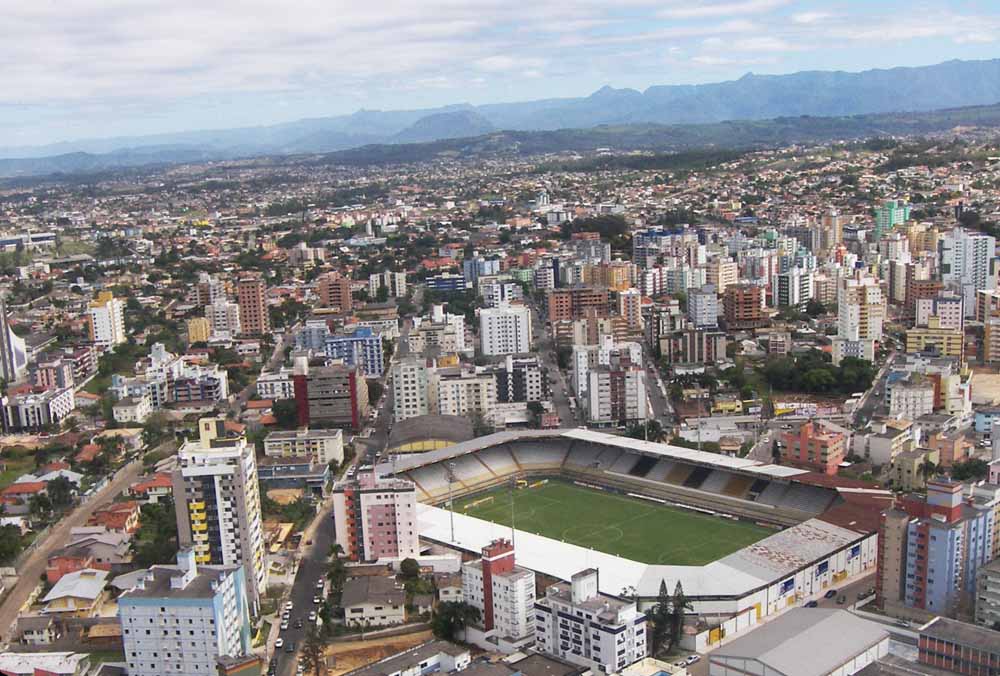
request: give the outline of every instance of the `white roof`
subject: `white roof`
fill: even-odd
[[[859,538],[858,533],[815,519],[810,520],[780,532],[721,559],[702,566],[664,565],[647,564],[515,529],[513,537],[518,565],[567,581],[576,573],[585,568],[599,569],[600,592],[619,596],[627,589],[634,588],[641,597],[657,596],[662,579],[672,585],[680,580],[687,595],[693,597],[709,596],[740,597],[757,588],[778,582],[808,563],[822,559]],[[511,537],[511,528],[456,512],[453,516],[455,539],[451,540],[451,512],[445,509],[417,503],[419,529],[422,537],[476,553],[498,537]]]
[[[87,568],[63,575],[41,601],[45,603],[62,598],[73,598],[96,599],[104,588],[109,573],[106,571]]]
[[[786,478],[809,473],[805,470],[765,463],[745,458],[731,457],[705,451],[629,438],[580,428],[573,429],[510,431],[501,432],[453,445],[443,449],[417,454],[397,456],[392,463],[395,472],[403,472],[484,449],[524,439],[562,438],[621,448],[635,452],[715,466],[719,468],[753,473],[776,478]]]
[[[76,674],[81,660],[88,659],[89,655],[70,652],[20,653],[5,652],[0,654],[0,671],[21,676],[34,674],[36,668],[56,674]]]

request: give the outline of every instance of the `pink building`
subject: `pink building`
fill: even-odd
[[[416,493],[414,483],[405,480],[377,478],[374,472],[364,472],[355,479],[339,483],[334,489],[334,513],[336,542],[341,545],[347,558],[356,561],[372,561],[380,559],[399,559],[418,556],[419,546],[416,513]]]
[[[798,428],[784,433],[781,437],[781,457],[783,462],[822,472],[829,475],[835,475],[846,454],[847,436],[820,421],[816,423],[808,422],[801,424]]]

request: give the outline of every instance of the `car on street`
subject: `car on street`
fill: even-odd
[[[319,604],[323,601],[322,600],[319,596],[315,596],[314,598],[313,596],[313,603],[318,605]]]
[[[297,645],[293,642],[289,642],[285,647],[284,649],[286,653],[291,653],[295,652],[296,646]]]
[[[844,605],[846,602],[846,595],[842,595],[837,598],[836,603],[839,605]]]
[[[318,614],[314,611],[313,611],[309,613],[308,620],[311,622],[315,622],[317,615]]]
[[[295,621],[294,626],[297,630],[303,627],[303,620],[300,618]]]
[[[695,663],[699,661],[701,656],[697,655],[689,655],[686,659],[685,661],[687,665],[690,665]]]
[[[824,598],[829,599],[834,598],[837,594],[837,590],[833,589],[829,590],[824,594]]]
[[[284,642],[283,638],[279,637],[275,642],[275,648],[278,649],[282,648],[284,644]]]
[[[293,602],[290,600],[286,602],[284,607],[286,611],[290,611],[293,607]]]
[[[814,608],[818,606],[818,602],[814,600],[807,602],[804,607],[810,608]]]
[[[280,630],[283,631],[287,630],[289,626],[289,624],[288,620],[283,620],[280,624]]]

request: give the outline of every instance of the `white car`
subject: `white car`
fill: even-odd
[[[308,618],[310,622],[314,622],[315,621],[317,617],[317,613],[313,611],[314,612],[310,612]]]
[[[690,655],[685,660],[687,665],[690,665],[695,663],[699,661],[700,660],[700,656],[696,655]]]
[[[290,611],[293,607],[293,602],[291,601],[287,601],[284,607],[286,611]]]
[[[313,603],[315,604],[319,604],[323,601],[322,600],[319,596],[315,596],[313,599]]]
[[[284,643],[284,642],[283,638],[279,637],[275,642],[275,649],[279,649],[283,647]]]
[[[288,629],[289,624],[287,620],[283,620],[280,624],[280,630],[283,631]]]

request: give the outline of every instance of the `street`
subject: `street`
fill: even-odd
[[[0,605],[0,631],[9,641],[11,628],[17,617],[19,610],[28,599],[32,591],[46,569],[48,556],[55,550],[65,545],[68,540],[71,529],[85,525],[91,514],[99,508],[108,504],[127,487],[136,481],[142,470],[143,466],[141,459],[136,459],[121,468],[106,486],[90,499],[75,509],[56,523],[40,545],[32,552],[18,570],[18,582]]]
[[[547,375],[551,392],[551,399],[555,412],[559,415],[561,427],[573,427],[583,424],[582,418],[575,416],[569,402],[570,385],[558,366],[554,342],[545,329],[545,324],[538,309],[533,303],[529,305],[532,315],[532,338],[543,368],[547,370]]]

